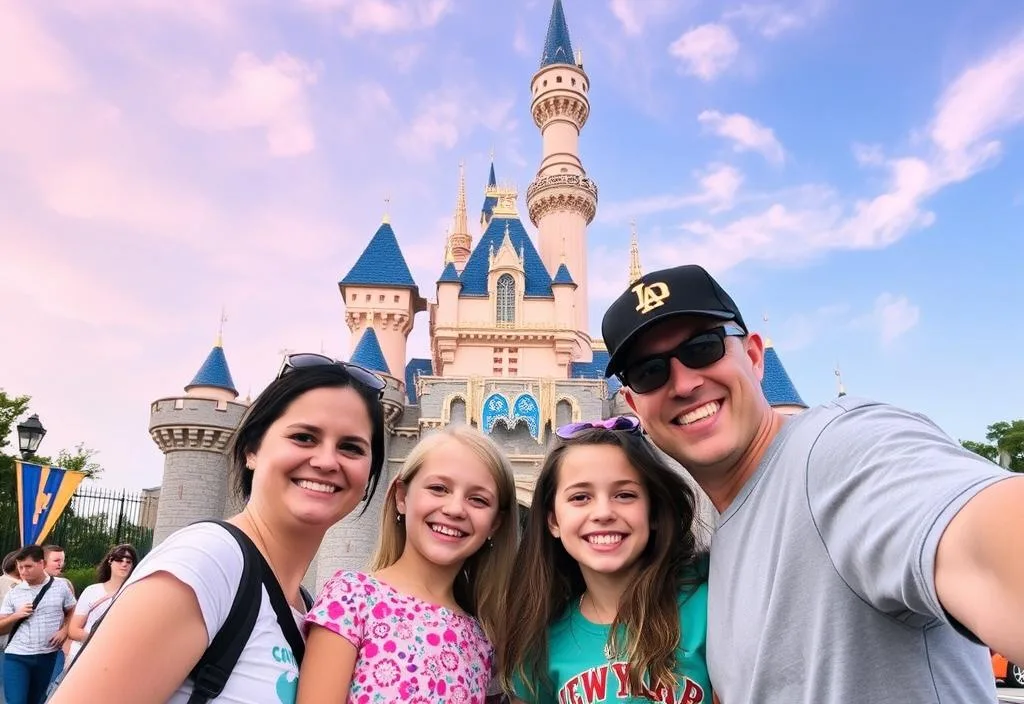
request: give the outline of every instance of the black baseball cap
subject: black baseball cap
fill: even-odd
[[[746,333],[747,328],[734,301],[705,269],[697,265],[684,265],[647,273],[615,300],[604,315],[602,323],[602,337],[611,356],[605,374],[607,378],[621,371],[632,345],[640,334],[654,325],[672,317],[684,315],[708,317],[737,323]]]

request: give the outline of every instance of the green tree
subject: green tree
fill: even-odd
[[[988,426],[986,436],[987,442],[979,442],[968,440],[962,440],[961,444],[967,449],[995,462],[999,462],[1001,455],[1009,459],[1009,470],[1016,472],[1024,472],[1024,420],[1014,420],[997,422]]]
[[[84,473],[88,479],[97,478],[103,469],[98,463],[93,460],[98,451],[86,447],[83,441],[75,446],[73,453],[66,449],[60,450],[56,459],[49,463],[62,469],[78,471]]]
[[[9,438],[16,421],[27,410],[30,397],[26,396],[11,397],[5,390],[0,389],[0,455],[4,455],[3,451],[9,444]]]

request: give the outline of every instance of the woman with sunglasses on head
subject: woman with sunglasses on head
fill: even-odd
[[[537,481],[526,529],[518,552],[509,589],[508,613],[517,615],[506,622],[499,646],[499,667],[503,684],[515,702],[634,702],[711,703],[712,695],[705,659],[707,559],[699,550],[694,529],[696,500],[685,480],[660,459],[646,442],[635,418],[620,417],[602,421],[564,426],[555,431],[560,442],[548,453]]]
[[[70,669],[51,701],[55,704],[94,704],[98,702],[130,702],[137,704],[216,702],[222,704],[292,704],[296,697],[298,667],[305,647],[299,631],[306,611],[300,584],[328,529],[373,496],[384,461],[383,379],[364,369],[316,354],[289,355],[279,374],[246,411],[229,448],[236,487],[247,502],[243,511],[226,522],[233,528],[209,522],[193,524],[168,537],[140,563]],[[242,546],[253,548],[260,564],[261,598],[254,626],[219,695],[197,698],[191,673],[215,637],[233,629],[222,630],[247,568]]]
[[[135,548],[129,544],[121,544],[110,549],[97,568],[97,582],[85,588],[79,598],[69,625],[69,639],[71,643],[66,661],[68,665],[72,662],[97,621],[105,614],[115,596],[131,574],[138,558]]]

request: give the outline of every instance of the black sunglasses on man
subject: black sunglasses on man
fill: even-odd
[[[650,393],[666,384],[670,377],[672,359],[676,359],[685,366],[692,369],[699,369],[707,367],[722,359],[725,353],[725,339],[730,336],[743,337],[747,332],[737,325],[727,324],[706,330],[684,341],[673,349],[662,353],[641,358],[627,365],[618,375],[622,383],[638,394]]]

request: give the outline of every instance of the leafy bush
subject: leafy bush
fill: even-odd
[[[65,570],[63,576],[70,580],[75,590],[75,595],[80,595],[85,588],[90,585],[96,583],[97,580],[96,567],[77,567]]]

